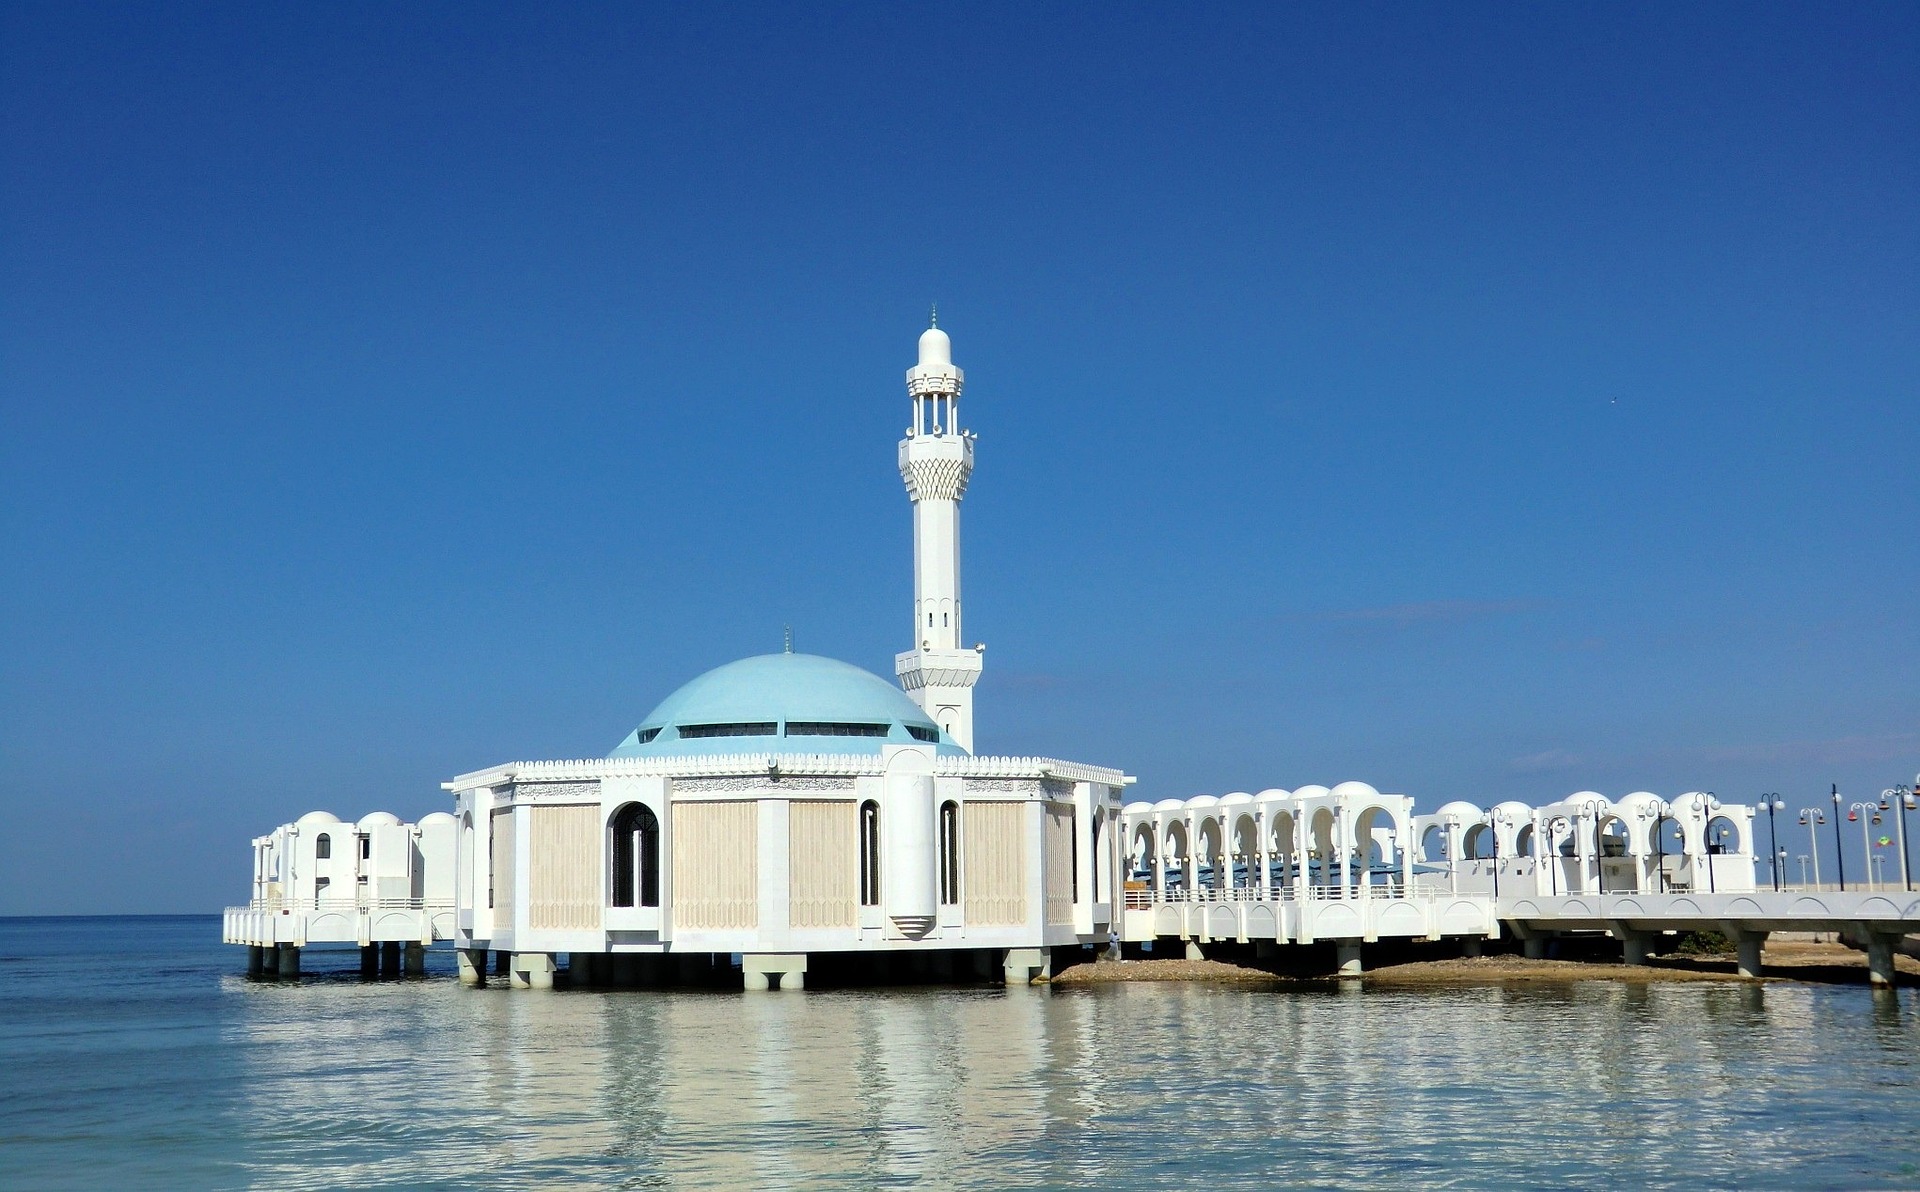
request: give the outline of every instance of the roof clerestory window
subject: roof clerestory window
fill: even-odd
[[[740,722],[735,723],[682,725],[678,727],[678,734],[681,739],[745,736],[767,736],[776,735],[776,722]]]
[[[939,739],[939,732],[936,728],[911,724],[906,724],[906,729],[909,735],[915,739],[924,742],[937,743]]]
[[[890,728],[889,724],[839,722],[809,722],[787,721],[784,735],[794,736],[887,737]]]
[[[658,737],[662,729],[657,727],[640,730],[636,733],[636,745],[642,745],[649,743]]]

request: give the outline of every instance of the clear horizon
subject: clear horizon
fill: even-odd
[[[771,11],[761,7],[101,8],[0,4],[0,484],[9,580],[0,591],[0,749],[13,781],[0,914],[204,913],[247,896],[251,839],[309,810],[418,816],[447,806],[440,781],[507,760],[603,756],[666,694],[714,665],[794,644],[886,674],[909,639],[911,521],[894,463],[914,342],[934,301],[969,381],[962,419],[980,438],[962,521],[968,636],[989,644],[976,706],[980,752],[1054,755],[1127,769],[1142,799],[1357,780],[1438,804],[1710,789],[1729,802],[1781,791],[1790,809],[1869,799],[1920,772],[1920,416],[1920,11],[1910,6],[1292,7]]]

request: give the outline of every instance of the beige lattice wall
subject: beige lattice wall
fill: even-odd
[[[790,924],[796,928],[852,927],[856,925],[858,890],[858,833],[856,804],[849,800],[830,801],[796,801],[789,804]]]
[[[1045,858],[1045,899],[1046,922],[1050,924],[1067,924],[1072,922],[1074,869],[1073,808],[1070,804],[1048,803],[1046,807]]]
[[[964,916],[969,925],[1013,925],[1023,923],[1027,917],[1025,846],[1023,827],[1026,806],[1016,802],[969,802],[964,805],[963,878]]]
[[[723,930],[750,929],[758,926],[757,883],[757,801],[676,802],[671,807],[672,868],[672,915],[676,927]]]
[[[509,809],[493,811],[491,823],[491,884],[495,922],[508,929],[512,925],[515,865],[513,812]]]
[[[592,930],[601,926],[603,871],[599,809],[596,805],[534,807],[529,809],[529,926],[536,929]]]

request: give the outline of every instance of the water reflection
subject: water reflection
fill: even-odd
[[[1101,990],[891,990],[756,996],[708,992],[582,991],[541,994],[461,990],[446,981],[400,986],[275,990],[244,1016],[253,1181],[293,1187],[485,1178],[518,1186],[737,1187],[801,1183],[1188,1186],[1201,1183],[1402,1185],[1414,1180],[1479,1184],[1914,1182],[1920,1147],[1904,1121],[1916,1112],[1917,998],[1813,987],[1586,983],[1553,987],[1269,994],[1194,986],[1135,986]]]

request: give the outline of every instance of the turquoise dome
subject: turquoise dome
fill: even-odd
[[[965,755],[903,691],[872,673],[836,660],[815,655],[784,653],[750,657],[708,671],[671,693],[608,755],[615,758],[726,754],[878,754],[886,744],[932,744],[941,755]]]

